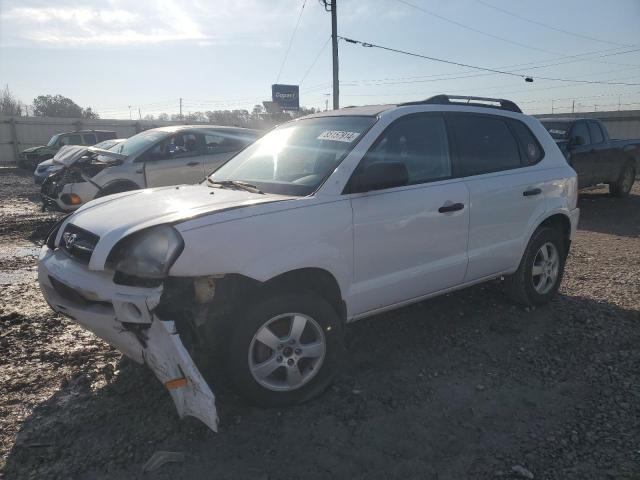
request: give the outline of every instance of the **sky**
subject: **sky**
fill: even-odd
[[[139,114],[178,113],[180,97],[183,101],[183,113],[221,109],[248,108],[270,98],[272,83],[299,84],[301,105],[324,109],[326,102],[331,105],[331,69],[330,17],[318,0],[114,0],[86,1],[0,0],[0,80],[26,105],[41,94],[61,94],[97,111],[102,118],[128,118]],[[372,0],[337,0],[339,35],[400,50],[465,64],[512,72],[533,77],[533,84],[518,76],[495,74],[339,41],[340,106],[413,101],[444,93],[508,98],[517,102],[526,113],[634,109],[640,109],[640,0],[632,0]],[[547,80],[538,77],[581,80],[585,83]],[[618,85],[585,82],[623,82]]]

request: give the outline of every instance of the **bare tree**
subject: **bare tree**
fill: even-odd
[[[23,115],[24,110],[24,104],[17,99],[9,89],[8,85],[6,85],[4,90],[0,94],[0,114],[14,116],[19,116]]]

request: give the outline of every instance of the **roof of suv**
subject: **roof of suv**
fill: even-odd
[[[523,113],[520,109],[514,102],[504,99],[480,97],[451,95],[443,95],[437,95],[421,101],[392,104],[360,106],[346,107],[336,110],[329,110],[304,117],[309,118],[339,116],[376,116],[386,111],[405,106],[416,105],[447,105],[489,108],[512,112]]]
[[[62,132],[55,135],[61,135],[76,134],[81,133],[79,134],[86,133],[94,133],[98,132],[103,133],[114,133],[115,135],[115,131],[106,130],[90,129],[82,129],[84,130],[79,130],[68,132]]]
[[[173,133],[181,130],[192,129],[197,129],[214,130],[223,131],[225,130],[234,132],[251,133],[258,135],[265,133],[259,130],[245,128],[241,127],[226,126],[212,125],[206,124],[202,125],[177,125],[158,127],[152,130],[156,130]]]

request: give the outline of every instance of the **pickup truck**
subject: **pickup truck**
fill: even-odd
[[[605,183],[609,185],[610,194],[621,197],[627,196],[632,188],[640,161],[640,139],[634,140],[617,140],[611,139],[605,126],[599,120],[580,118],[554,118],[552,119],[542,119],[541,121],[578,175],[578,187],[582,188]]]

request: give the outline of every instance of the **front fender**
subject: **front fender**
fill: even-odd
[[[353,262],[353,238],[352,215],[349,201],[345,199],[277,211],[204,226],[192,227],[190,222],[176,225],[185,242],[184,250],[170,271],[170,276],[206,276],[216,274],[239,274],[263,282],[289,271],[305,268],[319,268],[327,271],[335,277],[342,292],[348,292],[351,283]]]

